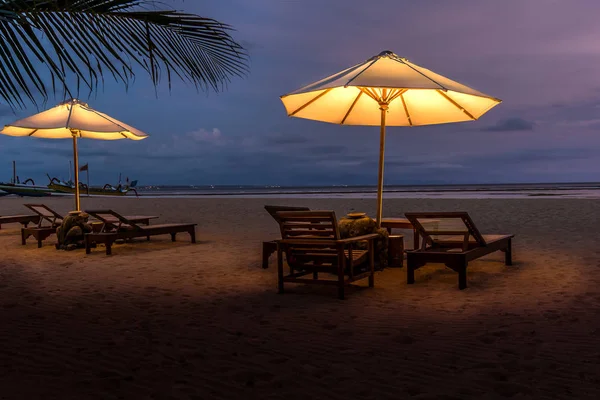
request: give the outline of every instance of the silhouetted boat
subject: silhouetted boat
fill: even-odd
[[[24,183],[0,183],[0,196],[3,195],[13,194],[14,195],[30,197],[42,197],[49,196],[56,192],[47,186],[34,185],[36,184],[31,179],[27,179]],[[27,184],[30,182],[32,184]]]
[[[11,194],[20,196],[35,197],[41,197],[48,196],[56,192],[46,186],[35,185],[34,179],[27,179],[21,183],[16,172],[16,162],[12,161],[13,176],[10,183],[0,182],[0,196],[3,196]]]
[[[135,187],[138,181],[133,181],[129,184],[124,186],[120,184],[115,187],[110,184],[107,184],[102,187],[87,186],[85,183],[79,183],[81,195],[88,195],[92,196],[96,195],[101,196],[123,196],[130,192],[132,192],[138,195],[134,187]],[[75,187],[73,183],[60,181],[56,178],[50,178],[49,176],[50,182],[47,188],[59,193],[75,194]]]

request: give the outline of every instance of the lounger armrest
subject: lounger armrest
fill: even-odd
[[[340,241],[331,239],[332,240],[328,240],[301,238],[294,238],[292,239],[281,239],[276,241],[277,243],[284,244],[288,244],[311,245],[327,245],[334,246],[340,243]]]
[[[359,241],[372,240],[380,236],[376,233],[371,233],[373,234],[362,235],[360,236],[343,239],[338,240],[337,243],[342,243],[342,244],[358,242]]]

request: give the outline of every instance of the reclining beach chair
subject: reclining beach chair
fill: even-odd
[[[468,262],[499,250],[505,252],[505,265],[512,265],[512,239],[515,235],[482,235],[478,230],[467,212],[427,212],[423,213],[413,212],[404,214],[423,239],[420,248],[407,251],[407,284],[414,284],[414,271],[427,263],[442,263],[459,274],[459,290],[467,287],[466,273]],[[432,219],[439,220],[437,224],[421,224],[423,219]]]
[[[344,299],[344,288],[352,282],[368,277],[369,287],[374,287],[374,255],[375,251],[374,240],[378,238],[378,234],[371,234],[345,239],[341,239],[334,211],[279,211],[277,216],[280,227],[282,239],[277,242],[278,272],[278,285],[279,293],[284,293],[284,282],[337,285],[338,289],[338,295],[340,299]],[[354,248],[355,243],[368,241],[368,250],[361,250]],[[284,276],[283,259],[284,253],[290,270],[289,275]],[[334,274],[335,279],[319,279],[319,272]],[[307,274],[312,274],[312,278],[302,278]]]
[[[195,236],[195,228],[196,224],[185,223],[173,224],[164,224],[143,226],[139,225],[134,221],[111,210],[86,210],[86,213],[102,222],[103,224],[99,232],[86,233],[84,241],[85,242],[86,254],[90,254],[92,243],[104,243],[106,247],[106,254],[110,256],[113,243],[119,239],[129,239],[141,237],[146,237],[149,241],[151,236],[170,234],[172,241],[176,241],[176,233],[186,232],[189,233],[192,243],[196,243]]]
[[[39,218],[39,222],[38,224],[40,227],[45,220],[51,224],[49,225],[58,226],[62,223],[63,216],[55,211],[44,204],[25,204],[23,205],[36,213]]]
[[[37,214],[38,220],[37,226],[33,227],[25,227],[21,229],[21,241],[22,245],[26,245],[26,241],[29,236],[33,236],[37,240],[38,248],[42,248],[42,242],[52,234],[56,233],[56,228],[62,224],[63,216],[59,214],[44,204],[23,204],[28,208]]]
[[[42,247],[42,243],[46,238],[55,233],[57,228],[63,223],[63,216],[47,206],[43,204],[23,204],[39,215],[38,227],[26,227],[21,230],[22,245],[26,245],[26,240],[29,236],[33,236],[38,241],[38,247]],[[125,218],[135,223],[140,224],[149,225],[152,218],[158,218],[155,216],[125,216]],[[117,218],[112,217],[110,221],[118,222]],[[93,229],[96,230],[97,226],[93,224]],[[44,225],[45,220],[48,224]]]
[[[25,228],[30,223],[38,223],[39,219],[38,215],[10,215],[6,216],[0,216],[0,230],[3,224],[18,223],[22,224]]]
[[[277,240],[273,240],[269,241],[264,241],[262,245],[262,268],[267,270],[268,266],[268,262],[270,255],[277,251]],[[265,205],[264,207],[267,212],[279,223],[279,219],[276,215],[277,212],[282,211],[307,211],[311,210],[307,207],[281,206]]]

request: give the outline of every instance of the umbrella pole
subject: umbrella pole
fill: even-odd
[[[388,104],[380,104],[381,116],[380,139],[380,151],[379,162],[378,181],[377,204],[377,209],[376,220],[378,228],[381,227],[382,211],[383,180],[384,164],[385,137],[386,119],[386,113],[388,108]]]
[[[74,167],[74,172],[75,194],[75,210],[80,212],[80,200],[79,177],[78,157],[77,144],[77,135],[75,131],[72,131],[73,143]]]

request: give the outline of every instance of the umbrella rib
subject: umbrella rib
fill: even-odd
[[[406,116],[411,127],[412,126],[413,126],[412,120],[410,116],[406,102],[404,98],[403,93],[401,93],[400,96]]]
[[[71,118],[74,106],[72,102],[71,101],[70,108],[68,104],[67,107],[69,107],[69,115],[68,115],[65,128],[68,129],[70,129],[69,125],[70,123]]]
[[[95,110],[90,108],[89,111],[90,111],[110,122],[113,123],[123,129],[128,131],[129,130],[111,118],[109,118],[106,116],[102,115],[98,112]]]
[[[112,123],[118,126],[124,130],[129,132],[129,129],[128,129],[120,124],[115,120],[107,116],[103,115],[97,111],[91,108],[87,107],[87,110]]]
[[[399,89],[389,98],[388,103],[390,103],[394,100],[400,96],[405,92],[408,90],[406,89]]]
[[[361,91],[365,93],[374,100],[378,102],[381,102],[381,99],[371,88],[367,87],[359,87]]]
[[[359,92],[357,96],[353,102],[342,120],[340,124],[342,124],[343,125],[345,121],[351,112],[358,101],[360,97],[363,93],[364,92],[360,91]]]
[[[323,92],[316,96],[312,99],[291,113],[290,112],[289,116],[293,116],[323,96],[333,89],[334,88],[328,88]]]
[[[463,107],[455,101],[448,96],[447,94],[442,91],[438,89],[436,91],[452,104],[459,109],[473,120],[478,120],[474,116]]]
[[[34,133],[37,132],[38,129],[34,129],[31,133],[26,136],[33,136]]]
[[[374,64],[378,59],[379,58],[375,58],[370,64],[348,81],[344,86],[345,87],[349,86],[351,82],[355,80],[357,78],[364,72]]]
[[[439,83],[435,80],[429,77],[415,68],[406,61],[395,60],[398,62],[402,63],[406,65],[410,68],[416,72],[434,83],[439,86],[444,90],[448,90],[446,87]]]

